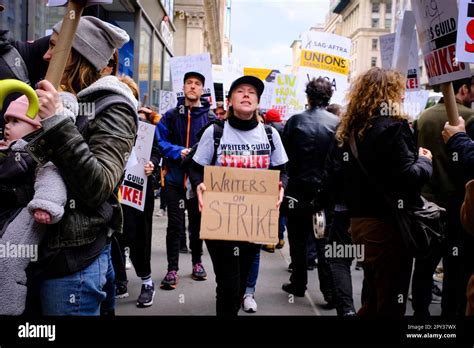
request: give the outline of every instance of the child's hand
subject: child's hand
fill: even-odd
[[[41,209],[35,209],[34,212],[34,218],[37,223],[44,224],[50,224],[52,219],[50,214],[46,211]]]

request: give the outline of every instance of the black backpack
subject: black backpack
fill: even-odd
[[[224,123],[226,121],[218,120],[213,120],[204,126],[197,134],[198,142],[192,147],[190,151],[182,161],[180,165],[182,169],[186,172],[188,172],[194,155],[196,153],[200,138],[204,132],[208,127],[213,126],[215,131],[213,132],[214,138],[214,149],[213,156],[211,161],[211,165],[214,165],[217,159],[217,151],[220,144],[221,139],[223,135]],[[268,140],[271,147],[272,153],[275,149],[272,133],[272,126],[264,125]]]

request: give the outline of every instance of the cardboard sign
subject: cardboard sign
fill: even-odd
[[[348,81],[351,40],[348,38],[333,34],[320,32],[306,32],[302,34],[302,47],[300,65],[298,76],[304,81],[308,81],[314,78],[322,77],[327,79],[332,85],[334,92],[330,102],[345,105],[344,99],[349,85]]]
[[[474,62],[474,3],[469,0],[459,0],[459,6],[458,27],[456,45],[457,59],[461,62]]]
[[[144,168],[145,165],[150,159],[155,130],[155,126],[144,122],[140,121],[137,133],[137,137],[135,145],[132,151],[132,155],[127,164],[123,181],[120,187],[121,204],[129,206],[144,212],[146,190],[148,181],[148,177],[145,175]]]
[[[278,227],[279,209],[277,209],[279,172],[271,170],[245,169],[210,166],[206,166],[204,172],[204,182],[207,190],[203,194],[204,206],[202,211],[200,239],[244,241],[265,244],[275,244],[278,240]]]
[[[456,45],[457,29],[458,9],[456,0],[419,0],[412,2],[412,6],[416,21],[417,30],[421,47],[423,52],[425,64],[430,85],[435,85],[460,79],[472,76],[468,64],[456,62]]]
[[[184,97],[183,87],[184,83],[183,80],[185,73],[192,71],[202,74],[205,78],[205,83],[202,97],[208,97],[211,103],[211,108],[215,108],[216,106],[214,86],[212,74],[212,67],[210,55],[209,53],[203,53],[203,54],[183,56],[174,57],[170,58],[170,63],[173,85],[173,90],[176,94],[177,98],[181,98]]]
[[[389,34],[383,35],[379,37],[380,49],[382,68],[385,69],[391,69],[392,65],[394,51],[395,39],[395,33],[393,33]]]

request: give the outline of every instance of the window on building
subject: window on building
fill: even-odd
[[[371,21],[372,25],[371,24],[372,28],[378,28],[379,26],[379,19],[377,18],[372,18],[372,23]]]
[[[385,7],[385,13],[387,14],[391,14],[392,12],[392,3],[391,1],[387,1]]]
[[[161,74],[163,49],[163,45],[155,34],[153,41],[153,51],[152,58],[153,56],[152,66],[151,99],[151,105],[158,108],[159,104],[159,100],[161,87]]]
[[[372,57],[371,60],[371,67],[376,67],[377,63],[377,59],[376,57]]]
[[[170,57],[169,53],[165,50],[164,54],[163,67],[163,80],[162,89],[165,90],[170,91],[172,90],[171,81]]]
[[[392,23],[391,19],[387,19],[386,17],[385,22],[385,29],[390,29],[391,27],[391,23]]]
[[[378,39],[372,39],[372,50],[376,50],[378,45]]]
[[[377,1],[373,1],[372,4],[372,13],[379,13],[380,7],[380,3]]]
[[[143,104],[149,104],[150,102],[149,88],[150,66],[150,57],[151,49],[150,51],[152,30],[144,18],[141,19],[140,38],[139,61],[139,78],[140,100]]]

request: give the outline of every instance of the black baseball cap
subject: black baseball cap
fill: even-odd
[[[185,83],[187,79],[191,77],[195,77],[199,79],[202,83],[204,87],[205,83],[205,77],[201,73],[192,71],[190,72],[185,73],[183,81],[183,83]]]
[[[233,90],[238,86],[242,84],[249,84],[255,87],[257,91],[258,99],[260,100],[261,95],[263,94],[264,88],[264,83],[258,78],[254,76],[248,75],[239,78],[234,81],[231,86],[228,93],[228,97],[231,97]]]

